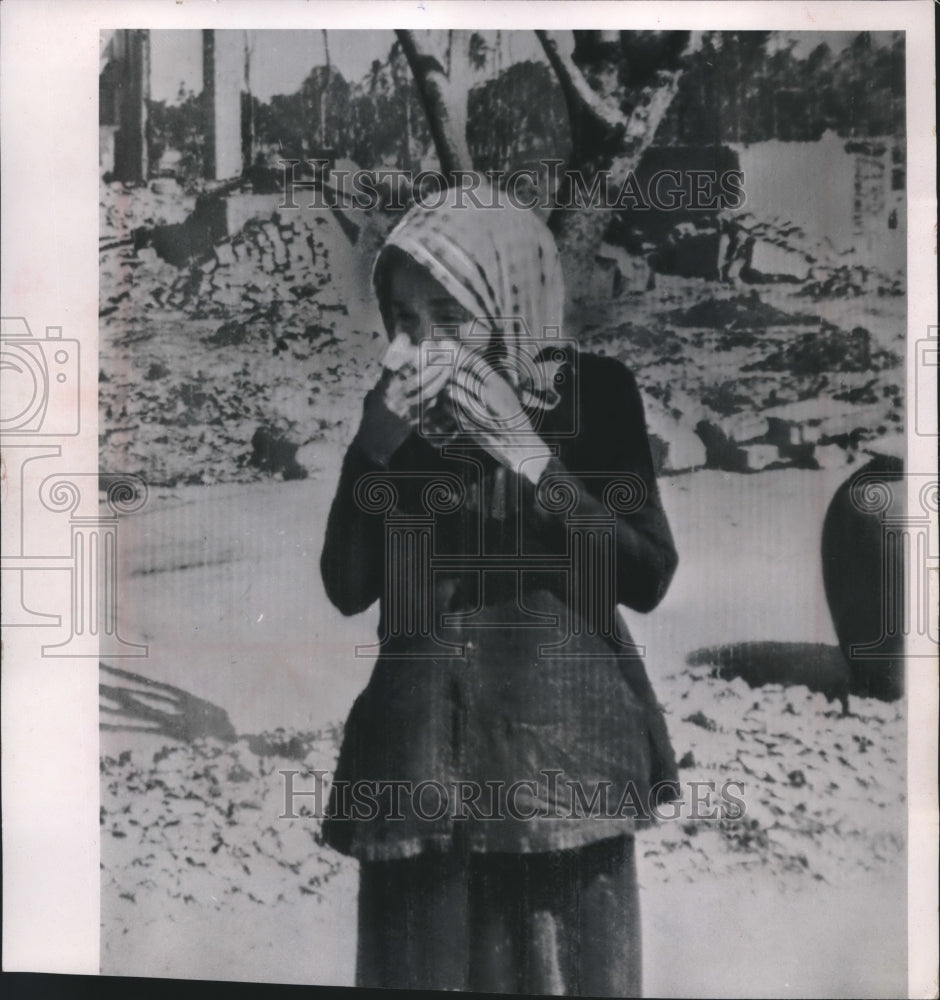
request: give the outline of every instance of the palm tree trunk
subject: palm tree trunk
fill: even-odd
[[[412,31],[404,29],[396,29],[396,33],[412,72],[426,115],[443,174],[447,176],[472,169],[472,161],[466,139],[466,101],[461,102],[456,100],[451,82],[437,58],[433,55],[422,51]]]
[[[328,111],[328,93],[331,80],[331,64],[327,30],[322,28],[322,33],[325,57],[325,67],[326,71],[320,96],[320,130],[319,141],[322,151],[328,147],[327,117]]]

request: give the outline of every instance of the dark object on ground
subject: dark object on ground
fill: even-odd
[[[770,419],[765,422],[766,430],[762,433],[752,433],[748,437],[746,429],[740,442],[733,436],[728,434],[717,424],[707,420],[700,420],[694,429],[705,447],[705,464],[707,468],[740,473],[757,472],[763,470],[789,467],[808,468],[818,468],[814,455],[814,443],[786,443],[776,430],[771,430]]]
[[[697,434],[704,444],[706,451],[706,468],[738,472],[747,472],[747,463],[745,453],[722,429],[712,422],[704,419],[698,422],[695,429]]]
[[[757,362],[742,366],[741,372],[762,371],[786,372],[794,375],[811,376],[823,372],[864,372],[877,371],[896,364],[898,359],[890,352],[873,351],[871,333],[860,325],[849,332],[842,330],[824,320],[819,329],[805,334]]]
[[[635,170],[631,172],[632,187],[621,190],[611,184],[606,196],[612,203],[624,195],[619,207],[610,213],[612,217],[605,234],[606,241],[624,249],[630,254],[645,257],[650,266],[649,288],[654,287],[656,273],[718,280],[722,273],[724,245],[721,212],[738,204],[735,192],[724,189],[724,179],[739,169],[739,155],[728,146],[710,144],[651,146],[644,151]]]
[[[659,248],[648,255],[647,260],[654,273],[687,277],[700,277],[715,281],[719,276],[719,257],[721,245],[721,235],[716,227],[700,230],[689,227],[677,226],[675,230],[667,235]]]
[[[298,761],[302,761],[308,756],[313,745],[313,740],[305,739],[297,734],[288,735],[285,731],[279,729],[274,732],[243,736],[241,739],[245,740],[250,751],[257,756],[275,756]]]
[[[716,723],[705,715],[702,711],[698,711],[682,719],[684,722],[688,722],[698,726],[708,731],[715,731],[717,727]]]
[[[721,329],[754,329],[763,330],[769,326],[786,326],[818,324],[819,318],[811,315],[786,313],[762,301],[757,290],[751,290],[749,294],[723,298],[708,298],[687,308],[676,309],[667,314],[667,318],[677,327],[697,327]]]
[[[225,183],[211,191],[205,192],[198,197],[193,212],[181,223],[173,223],[135,229],[132,234],[134,249],[152,247],[160,258],[178,268],[182,268],[211,257],[215,244],[229,235],[226,211],[225,197],[243,184],[240,178]]]
[[[299,445],[291,442],[275,431],[268,428],[261,427],[256,430],[252,438],[252,449],[251,464],[265,472],[273,474],[280,472],[285,480],[305,479],[309,473],[296,461],[296,455]]]
[[[850,672],[838,648],[830,645],[814,643],[794,643],[774,641],[756,641],[727,644],[695,650],[686,658],[689,665],[714,665],[714,676],[726,679],[740,677],[753,688],[769,684],[780,684],[785,686],[804,685],[812,691],[821,693],[830,701],[840,701],[843,714],[848,714],[848,697],[851,689]]]
[[[903,641],[905,561],[898,531],[892,541],[885,529],[884,517],[901,517],[907,512],[902,461],[898,458],[879,456],[856,471],[838,488],[827,510],[823,526],[822,543],[823,574],[827,600],[840,646],[851,673],[851,689],[854,694],[890,701],[900,698],[904,691]]]
[[[199,198],[193,212],[183,223],[174,223],[138,228],[132,233],[134,250],[151,246],[160,258],[179,268],[210,258],[215,243],[226,235],[223,211],[217,203],[219,199],[213,195],[206,195]]]
[[[100,705],[100,712],[116,719],[113,723],[100,722],[101,728],[112,730],[131,730],[153,732],[189,743],[198,738],[213,737],[230,743],[236,740],[236,732],[225,710],[207,701],[171,685],[104,664],[99,662],[99,672],[111,676],[121,684],[98,683],[100,695],[118,706]]]

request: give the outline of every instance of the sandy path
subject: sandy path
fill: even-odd
[[[224,706],[239,733],[279,727],[314,728],[342,717],[368,676],[372,660],[348,655],[351,647],[373,640],[376,609],[350,621],[331,608],[323,593],[318,564],[326,516],[334,487],[335,471],[297,482],[157,490],[144,513],[121,523],[122,631],[127,638],[150,643],[147,662],[127,666]],[[680,554],[680,567],[664,601],[652,616],[630,615],[631,631],[647,647],[648,669],[654,679],[677,668],[692,649],[724,642],[757,639],[835,643],[835,636],[824,599],[818,553],[821,512],[845,472],[784,470],[752,476],[706,471],[662,479],[661,488]],[[339,452],[324,445],[322,468],[335,470]]]

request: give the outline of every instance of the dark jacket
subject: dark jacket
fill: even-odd
[[[616,614],[617,603],[645,613],[660,603],[677,565],[676,553],[656,486],[640,395],[632,374],[615,359],[577,353],[562,369],[561,400],[554,409],[529,415],[544,441],[557,450],[537,483],[503,467],[468,439],[458,438],[443,449],[412,433],[384,465],[357,438],[347,451],[329,518],[321,568],[328,597],[345,614],[356,614],[381,601],[376,667],[347,721],[323,836],[334,848],[367,860],[388,859],[461,844],[472,850],[522,852],[568,848],[634,829],[634,819],[646,819],[651,786],[677,780],[674,755],[639,653]]]

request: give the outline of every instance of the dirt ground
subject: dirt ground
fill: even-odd
[[[351,985],[355,950],[356,864],[319,845],[315,819],[282,820],[285,770],[331,769],[343,719],[371,670],[371,659],[350,652],[375,636],[376,609],[347,620],[328,604],[319,579],[318,557],[338,464],[384,347],[363,264],[373,234],[364,225],[354,246],[337,235],[336,223],[307,218],[252,224],[198,269],[175,269],[149,249],[125,246],[103,251],[101,278],[101,469],[142,474],[151,487],[147,506],[120,522],[122,636],[150,645],[147,659],[111,661],[102,673],[102,973]],[[838,655],[822,587],[819,546],[823,513],[837,486],[870,449],[890,450],[899,433],[905,300],[868,286],[852,297],[815,298],[802,287],[723,288],[696,279],[659,278],[655,289],[599,301],[574,330],[587,348],[621,355],[636,372],[651,413],[689,438],[699,420],[740,429],[778,407],[797,407],[797,425],[816,428],[818,462],[781,458],[756,474],[701,467],[663,473],[660,485],[680,555],[680,569],[663,603],[650,616],[629,615],[666,715],[685,781],[742,781],[747,814],[739,821],[668,821],[640,835],[646,993],[653,995],[902,996],[906,989],[906,726],[904,706],[851,697],[850,714],[805,685],[715,678],[706,651],[730,643],[767,644],[779,661]],[[182,221],[179,199],[148,194],[147,204],[109,188],[102,195],[103,232],[116,239],[143,223]],[[129,671],[166,686],[153,688],[112,670]]]

